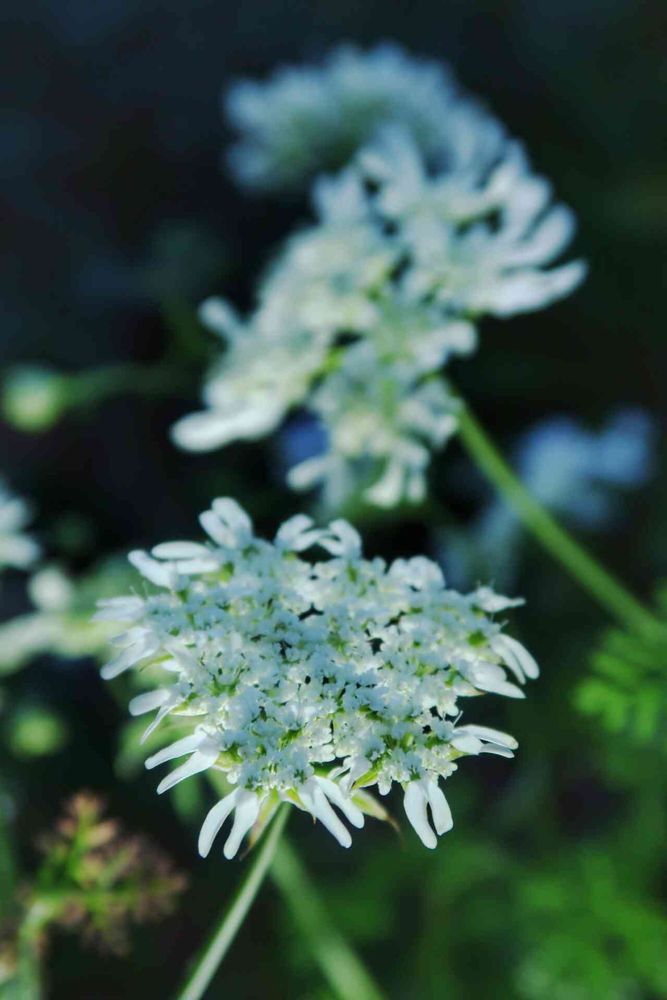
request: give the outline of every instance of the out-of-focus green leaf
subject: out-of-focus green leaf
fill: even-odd
[[[605,729],[613,733],[623,734],[637,743],[648,744],[653,741],[667,751],[667,619],[667,589],[658,594],[658,604],[661,615],[666,621],[665,632],[649,635],[614,629],[605,630],[598,647],[591,656],[591,673],[582,680],[575,691],[575,704],[582,713],[598,718]]]
[[[59,751],[68,741],[68,729],[63,719],[50,708],[36,704],[21,707],[11,715],[8,725],[7,742],[12,753],[18,757],[28,759],[51,755]]]

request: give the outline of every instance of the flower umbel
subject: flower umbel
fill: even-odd
[[[457,429],[457,403],[441,373],[451,357],[470,355],[477,347],[477,322],[486,315],[505,317],[540,309],[572,292],[586,273],[580,260],[553,266],[571,240],[575,225],[571,210],[552,202],[551,184],[534,172],[523,149],[481,105],[447,88],[442,77],[442,123],[435,149],[428,154],[403,119],[398,101],[394,117],[387,111],[339,176],[318,178],[312,190],[317,222],[289,239],[259,287],[255,310],[245,322],[220,298],[204,302],[201,320],[227,342],[227,350],[208,376],[203,393],[204,409],[184,417],[174,427],[174,439],[182,448],[206,451],[240,439],[261,438],[279,427],[291,409],[303,407],[315,416],[324,432],[325,450],[290,470],[288,480],[295,489],[323,486],[325,504],[333,510],[360,493],[367,502],[383,507],[422,500],[426,492],[426,471],[432,451],[441,447]],[[271,97],[258,90],[254,102]]]
[[[115,640],[119,654],[101,671],[107,680],[135,666],[161,666],[165,684],[134,698],[129,709],[135,715],[156,711],[147,734],[173,713],[192,718],[192,732],[146,760],[149,769],[180,757],[189,758],[160,782],[158,793],[209,767],[222,771],[233,790],[212,808],[202,826],[198,848],[205,857],[226,819],[235,814],[224,848],[225,857],[234,857],[245,835],[284,799],[322,822],[343,847],[352,840],[336,809],[353,826],[362,827],[369,797],[363,790],[375,784],[384,796],[396,781],[404,790],[406,816],[428,848],[453,824],[439,781],[452,775],[461,756],[486,752],[512,757],[517,744],[511,736],[487,727],[460,723],[459,699],[489,692],[522,699],[524,680],[538,674],[536,662],[518,641],[504,634],[495,614],[522,601],[504,598],[483,587],[466,596],[447,589],[439,568],[426,558],[386,562],[362,558],[360,537],[351,525],[340,519],[319,530],[305,514],[286,520],[271,543],[255,536],[249,516],[232,499],[217,499],[200,518],[210,543],[172,542],[156,546],[151,553],[133,552],[129,558],[152,586],[145,595],[101,601],[98,619],[127,622],[128,629]],[[330,554],[324,561],[309,562],[300,554],[316,545]]]

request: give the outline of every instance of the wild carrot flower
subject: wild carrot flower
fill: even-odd
[[[147,759],[149,769],[184,756],[188,759],[160,781],[158,793],[193,775],[214,768],[226,775],[231,791],[209,811],[201,830],[198,849],[205,856],[228,817],[234,816],[224,847],[225,857],[234,857],[244,836],[283,800],[319,819],[342,846],[350,846],[351,835],[338,813],[354,827],[362,827],[369,800],[363,790],[375,784],[384,796],[396,782],[403,790],[407,818],[428,848],[453,824],[440,782],[455,772],[459,757],[486,752],[512,757],[517,744],[511,736],[487,727],[461,723],[460,699],[488,692],[521,699],[523,681],[538,674],[536,663],[520,643],[506,634],[496,615],[517,603],[482,587],[465,596],[447,588],[438,566],[424,558],[386,562],[362,558],[360,537],[350,524],[340,519],[320,530],[303,514],[286,520],[271,543],[255,536],[249,517],[232,499],[217,499],[201,518],[209,543],[172,542],[156,546],[151,553],[132,552],[129,559],[151,585],[143,594],[102,601],[97,618],[127,623],[116,640],[117,656],[102,669],[108,680],[133,667],[161,667],[163,684],[132,699],[131,714],[157,713],[145,732],[148,736],[172,714],[192,718],[192,732]],[[317,546],[330,556],[312,563],[301,554]]]
[[[322,426],[326,445],[322,453],[292,468],[287,479],[294,488],[323,487],[325,504],[333,510],[353,493],[378,506],[391,507],[404,500],[419,502],[426,493],[426,471],[432,450],[442,446],[457,428],[457,405],[441,372],[450,357],[471,354],[477,346],[476,321],[486,313],[502,317],[543,307],[573,290],[585,271],[580,262],[547,268],[569,242],[575,224],[570,210],[550,203],[551,185],[533,174],[520,144],[506,139],[494,159],[445,161],[443,168],[432,171],[407,131],[392,126],[337,177],[319,179],[313,190],[318,223],[290,238],[259,287],[257,308],[244,323],[222,299],[207,300],[201,308],[202,321],[227,342],[227,349],[208,376],[203,392],[205,408],[178,421],[173,431],[176,443],[189,450],[209,450],[234,440],[260,438],[278,427],[292,408],[307,408]]]

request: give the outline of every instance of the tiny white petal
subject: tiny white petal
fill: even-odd
[[[145,578],[157,586],[173,589],[178,589],[180,581],[176,568],[171,563],[162,563],[153,559],[146,553],[140,550],[136,550],[128,553],[128,559]]]
[[[187,451],[200,452],[212,450],[227,444],[238,436],[237,424],[214,410],[205,410],[190,414],[182,418],[171,427],[170,435],[174,443],[179,447]]]
[[[303,804],[309,812],[325,826],[340,845],[347,848],[351,846],[351,836],[349,832],[336,815],[321,789],[313,780],[298,788],[298,794]]]
[[[234,819],[232,829],[223,849],[224,856],[229,860],[235,856],[244,837],[252,827],[257,819],[260,809],[260,800],[255,792],[241,790],[236,803]]]
[[[468,724],[457,728],[456,732],[464,732],[472,734],[482,740],[512,749],[517,749],[518,743],[515,738],[508,734],[492,728],[476,724]]]
[[[339,808],[343,813],[349,822],[357,828],[363,828],[365,820],[363,812],[353,803],[349,797],[344,794],[338,784],[328,778],[320,777],[314,778],[320,786],[331,803]]]
[[[275,543],[278,548],[290,549],[296,551],[302,551],[314,545],[319,539],[322,533],[320,529],[312,529],[313,521],[309,516],[302,514],[297,514],[283,523],[275,537]]]
[[[503,659],[507,666],[521,679],[527,677],[535,680],[539,675],[539,669],[538,665],[530,653],[526,650],[524,646],[512,637],[504,634],[499,634],[493,638],[492,643],[493,647]]]
[[[250,518],[238,502],[231,498],[226,497],[215,499],[212,504],[213,511],[226,523],[233,529],[239,538],[248,537],[252,534],[252,522]]]
[[[144,731],[140,739],[140,744],[145,743],[152,734],[159,726],[163,719],[168,715],[180,704],[183,699],[179,693],[170,693],[168,698],[159,709],[154,718]]]
[[[98,601],[97,604],[98,609],[92,617],[92,621],[116,621],[120,622],[137,620],[142,614],[144,610],[144,602],[141,598],[125,597],[119,597]]]
[[[478,755],[481,751],[483,746],[482,741],[470,734],[457,731],[452,738],[451,743],[460,752],[471,755]]]
[[[347,558],[357,558],[361,550],[361,538],[358,532],[346,520],[338,519],[329,524],[330,534],[321,536],[321,545],[334,555],[338,555]]]
[[[241,790],[237,788],[221,800],[210,809],[201,827],[198,842],[198,853],[204,858],[208,856],[213,842],[225,821],[234,809]]]
[[[203,544],[186,541],[174,541],[159,544],[153,547],[151,551],[154,558],[171,560],[172,559],[193,559],[210,557],[211,553]]]
[[[162,689],[151,691],[135,696],[130,702],[128,708],[131,715],[138,716],[145,714],[150,711],[161,706],[169,699],[170,695],[169,691]]]
[[[453,820],[450,808],[447,802],[445,795],[439,787],[437,781],[432,779],[424,779],[424,785],[430,808],[434,826],[437,834],[442,835],[453,827]]]
[[[429,824],[427,813],[427,799],[425,791],[420,781],[416,780],[408,783],[404,796],[404,808],[409,821],[425,846],[430,849],[434,849],[437,845],[437,838]]]
[[[105,665],[101,668],[100,673],[103,679],[108,680],[112,679],[129,669],[143,659],[153,654],[158,647],[154,644],[149,644],[145,642],[137,642],[124,649],[116,658]]]
[[[157,788],[157,793],[161,794],[187,778],[208,769],[215,761],[218,755],[216,751],[207,748],[195,751],[188,761],[178,767],[160,782]]]
[[[184,755],[198,750],[202,743],[203,737],[198,734],[192,734],[184,737],[165,747],[146,759],[145,766],[147,769],[151,769],[161,764]]]

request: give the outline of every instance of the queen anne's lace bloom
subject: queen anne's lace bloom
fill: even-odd
[[[293,408],[306,407],[318,420],[326,447],[289,471],[288,480],[295,489],[322,486],[325,505],[333,510],[360,493],[366,501],[384,507],[424,499],[429,455],[455,432],[457,404],[440,372],[450,357],[470,354],[476,348],[476,321],[485,314],[505,317],[542,307],[569,293],[584,276],[581,261],[550,268],[571,239],[575,218],[565,206],[552,206],[550,183],[533,173],[523,149],[481,105],[460,93],[447,74],[432,64],[411,61],[397,49],[383,46],[366,54],[347,48],[335,51],[322,70],[282,70],[271,84],[238,84],[230,99],[231,114],[247,136],[233,154],[240,175],[258,185],[293,183],[329,163],[349,163],[336,178],[320,178],[313,187],[317,223],[289,239],[260,286],[256,311],[244,322],[222,299],[207,300],[201,310],[202,321],[226,340],[227,350],[208,376],[203,393],[205,408],[180,420],[174,428],[174,440],[185,449],[207,450],[241,439],[257,439],[275,430]]]
[[[503,317],[539,308],[568,293],[583,277],[581,262],[545,269],[570,241],[574,225],[572,214],[563,206],[550,206],[550,184],[532,173],[519,144],[506,140],[490,155],[484,131],[470,136],[468,155],[445,156],[440,170],[432,172],[407,132],[393,126],[337,178],[320,178],[313,191],[318,223],[290,239],[261,286],[257,310],[244,324],[222,300],[208,300],[201,309],[202,320],[227,340],[228,349],[207,380],[204,391],[205,409],[181,419],[173,429],[176,443],[191,450],[207,450],[235,440],[261,437],[279,426],[291,408],[304,405],[319,419],[327,439],[326,451],[292,470],[288,478],[295,489],[323,484],[328,507],[337,507],[351,493],[362,492],[368,502],[387,507],[424,498],[429,455],[455,432],[457,404],[440,372],[451,356],[470,354],[476,347],[476,321],[485,313]]]
[[[504,634],[494,615],[518,602],[481,588],[466,596],[447,589],[439,568],[424,557],[387,563],[362,558],[359,534],[341,519],[320,530],[303,514],[285,521],[272,543],[256,538],[248,515],[231,499],[218,499],[200,519],[210,543],[172,542],[129,555],[131,562],[158,591],[101,602],[98,619],[127,622],[127,630],[115,640],[119,654],[101,671],[108,680],[133,667],[156,666],[163,670],[164,685],[135,697],[129,706],[133,716],[155,711],[148,735],[171,714],[192,717],[192,732],[146,760],[150,768],[187,755],[187,759],[157,786],[161,793],[189,776],[213,767],[223,772],[233,790],[212,808],[202,826],[199,847],[204,856],[228,816],[235,815],[223,852],[232,858],[246,833],[283,799],[318,818],[344,847],[352,842],[338,811],[354,827],[362,827],[369,799],[361,790],[376,783],[382,795],[396,782],[403,787],[406,816],[428,848],[453,824],[439,780],[455,772],[460,756],[490,752],[511,758],[517,743],[510,735],[482,726],[460,723],[459,698],[490,692],[520,699],[525,678],[538,676],[535,661],[519,642]],[[317,545],[331,557],[311,564],[299,554]]]
[[[40,553],[39,545],[23,530],[30,521],[31,513],[30,507],[27,502],[12,495],[0,479],[0,570],[6,567],[25,569],[35,562]]]

